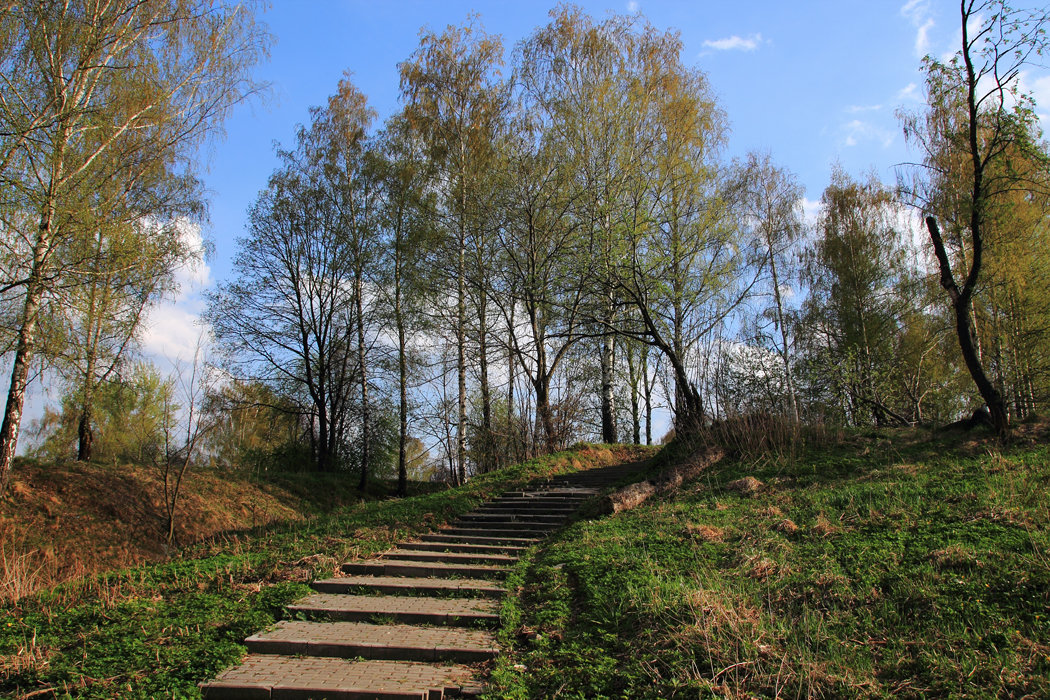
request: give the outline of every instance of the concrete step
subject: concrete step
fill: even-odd
[[[504,596],[506,591],[502,586],[487,580],[472,579],[426,578],[420,579],[412,578],[364,575],[366,576],[343,576],[315,581],[311,585],[317,592],[326,593],[359,594],[379,593],[397,595],[427,595],[484,598],[499,598]]]
[[[362,561],[345,562],[341,567],[342,572],[350,575],[395,576],[417,578],[503,578],[509,569],[505,567],[476,564],[465,564],[419,561],[373,559]]]
[[[383,559],[450,563],[455,564],[477,564],[493,566],[509,567],[518,561],[518,557],[489,553],[414,551],[403,545],[396,549],[386,552],[381,555]]]
[[[487,506],[478,508],[467,515],[500,515],[504,514],[513,515],[541,515],[569,517],[578,511],[578,508],[571,506],[561,508],[545,506],[545,507],[514,504],[510,504],[503,506]]]
[[[213,681],[201,684],[202,696],[207,700],[301,700],[305,698],[398,700],[437,700],[452,697],[474,697],[484,689],[472,680],[473,669],[460,665],[442,665],[413,662],[378,661],[353,661],[337,658],[250,654],[241,665],[228,670]]]
[[[503,518],[483,521],[465,520],[457,520],[452,523],[453,528],[463,528],[474,529],[483,528],[487,530],[532,530],[546,534],[555,530],[563,525],[565,521],[553,522],[536,522],[528,520],[519,520],[511,518]]]
[[[482,505],[507,502],[532,503],[542,503],[546,505],[564,506],[582,502],[591,497],[591,493],[559,492],[560,494],[548,495],[554,492],[538,491],[506,492]]]
[[[446,627],[426,627],[398,624],[382,625],[354,622],[281,621],[270,629],[248,637],[245,641],[249,653],[262,654],[297,655],[383,660],[468,663],[481,662],[492,658],[500,652],[494,637],[489,631]]]
[[[568,518],[568,514],[557,514],[553,515],[523,512],[475,512],[461,515],[458,521],[465,522],[492,523],[503,522],[544,523],[555,525],[563,524]]]
[[[520,532],[515,536],[490,536],[460,535],[444,530],[437,533],[422,534],[419,538],[425,542],[431,542],[461,544],[494,545],[511,545],[519,547],[528,547],[540,541],[541,537],[523,536]]]
[[[572,506],[584,502],[593,495],[589,493],[563,492],[559,495],[547,495],[553,493],[546,491],[530,491],[528,492],[507,492],[492,500],[481,504],[486,505],[509,503],[539,504],[560,507]]]
[[[339,594],[317,593],[306,597],[287,607],[290,612],[316,618],[332,620],[379,623],[394,622],[405,624],[451,625],[460,626],[495,625],[499,619],[499,607],[497,602],[490,599],[438,598],[399,596],[370,596]]]
[[[478,527],[477,524],[471,524],[475,526],[458,525],[440,530],[436,534],[462,536],[477,536],[503,538],[529,538],[542,539],[546,537],[558,527],[534,526],[524,524],[520,527],[510,524],[487,527]]]
[[[400,550],[408,550],[424,552],[439,552],[490,554],[501,554],[516,557],[524,552],[528,547],[508,545],[471,544],[455,542],[445,542],[439,538],[434,541],[405,542],[399,545]]]

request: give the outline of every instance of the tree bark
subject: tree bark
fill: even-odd
[[[39,312],[43,301],[44,291],[43,276],[47,258],[51,248],[53,220],[55,215],[54,184],[40,223],[34,247],[33,262],[26,291],[11,377],[3,421],[0,427],[0,493],[6,492],[11,466],[16,450],[28,381],[29,369],[35,347],[35,335]]]
[[[645,407],[645,433],[646,445],[652,445],[652,385],[649,375],[648,360],[649,348],[646,346],[643,350],[641,361],[641,366]]]
[[[404,498],[407,494],[407,415],[408,411],[407,388],[408,378],[407,374],[406,339],[405,323],[402,305],[401,292],[401,246],[399,240],[396,245],[395,256],[395,288],[394,293],[395,309],[395,320],[398,337],[399,404],[398,480],[397,495]]]
[[[799,414],[789,353],[788,336],[785,320],[782,297],[779,287],[779,277],[772,242],[769,240],[769,251],[775,303],[777,316],[777,324],[780,332],[782,345],[781,356],[785,371],[785,380],[787,384],[790,408],[795,422],[799,422]]]
[[[615,336],[610,331],[602,336],[601,359],[601,408],[602,438],[605,443],[613,444],[618,442],[617,428],[615,418],[614,377],[613,370]]]
[[[487,299],[484,287],[485,283],[483,279],[479,291],[478,313],[479,317],[479,374],[482,405],[482,419],[479,455],[479,470],[483,473],[490,471],[494,468],[493,461],[493,433],[491,413],[491,395],[489,381],[489,371],[487,349],[487,338],[488,334],[487,319]]]
[[[369,401],[369,392],[366,353],[365,333],[364,329],[363,290],[362,279],[363,273],[360,269],[357,271],[355,284],[356,290],[357,334],[362,407],[361,469],[359,484],[359,490],[363,492],[367,485],[369,465],[371,454],[371,417]]]
[[[978,356],[970,312],[970,303],[973,287],[979,273],[981,260],[980,249],[975,239],[975,253],[970,273],[963,287],[959,288],[954,279],[944,244],[935,217],[927,216],[925,220],[940,268],[940,284],[949,293],[955,318],[956,333],[965,364],[982,398],[989,409],[993,427],[999,436],[1005,436],[1009,428],[1009,421],[1002,395],[989,379]]]
[[[466,374],[465,335],[466,300],[465,296],[465,235],[464,224],[461,219],[459,237],[457,288],[457,320],[456,329],[457,351],[457,383],[458,397],[456,450],[459,485],[466,483]]]
[[[632,428],[632,434],[633,444],[640,444],[641,435],[640,416],[639,393],[639,373],[635,363],[633,353],[625,347],[625,355],[628,365],[631,406]]]

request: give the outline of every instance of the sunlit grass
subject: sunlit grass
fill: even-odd
[[[794,460],[726,461],[679,491],[612,518],[577,523],[519,571],[523,596],[507,601],[503,638],[515,650],[497,667],[492,697],[789,697],[1050,696],[1050,568],[1047,557],[1050,498],[1050,454],[1045,446],[954,449],[951,443],[875,434],[849,437],[840,447],[806,451]],[[765,486],[752,497],[732,492],[725,485],[745,475],[759,479]]]
[[[244,655],[243,638],[281,618],[284,606],[309,592],[306,583],[315,577],[331,575],[342,560],[374,554],[406,537],[452,519],[505,490],[520,487],[529,480],[638,457],[639,451],[585,445],[578,449],[535,460],[472,479],[465,487],[403,499],[368,502],[299,522],[219,539],[196,547],[175,561],[84,578],[28,597],[0,611],[0,695],[40,694],[35,697],[197,697],[196,683],[212,677]]]

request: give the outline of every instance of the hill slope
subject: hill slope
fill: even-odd
[[[9,494],[0,500],[0,600],[15,600],[36,590],[89,574],[168,559],[162,476],[158,469],[135,465],[106,465],[94,463],[42,463],[27,461],[17,465]],[[277,522],[293,521],[361,501],[354,477],[334,474],[278,474],[268,480],[251,479],[242,473],[227,471],[191,470],[186,473],[176,511],[176,541],[187,545],[219,534],[240,531]],[[429,484],[412,484],[415,492],[443,487]],[[380,485],[368,498],[387,493]]]
[[[496,671],[492,697],[889,697],[968,696],[1050,697],[1050,449],[1042,443],[999,449],[991,442],[960,446],[907,433],[869,433],[780,464],[724,460],[681,489],[616,516],[576,523],[517,572],[523,598],[506,603],[504,641],[515,649]]]
[[[243,638],[281,618],[283,606],[311,592],[304,582],[332,575],[338,563],[387,550],[393,543],[446,522],[506,490],[520,487],[530,480],[650,456],[644,448],[585,446],[474,478],[464,487],[403,499],[366,502],[296,521],[206,542],[185,551],[171,561],[85,577],[24,598],[0,610],[0,697],[80,697],[107,698],[200,697],[196,684],[212,677],[244,656]]]

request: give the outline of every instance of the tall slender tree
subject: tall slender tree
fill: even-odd
[[[965,366],[988,409],[994,429],[1002,436],[1009,431],[1009,416],[1002,390],[987,372],[977,336],[974,301],[979,292],[993,225],[995,199],[1026,185],[1006,164],[1026,139],[1024,112],[1026,101],[1017,99],[1018,81],[1023,68],[1050,49],[1046,35],[1050,14],[1044,9],[1017,9],[1002,0],[959,0],[961,48],[948,64],[928,57],[929,118],[924,122],[914,115],[905,117],[905,133],[922,147],[927,176],[909,190],[925,208],[926,224],[938,266],[940,283],[949,297],[956,328],[956,334]],[[939,199],[951,198],[954,207],[936,207],[933,195],[940,185],[947,185]],[[957,261],[952,260],[952,244],[960,255]],[[949,225],[945,232],[938,220]]]
[[[24,240],[14,277],[5,286],[6,292],[18,294],[17,331],[9,389],[0,434],[0,490],[6,485],[17,442],[30,366],[36,348],[41,309],[62,278],[59,251],[78,234],[78,221],[100,194],[114,191],[108,183],[119,182],[125,191],[121,195],[141,217],[173,218],[185,212],[186,197],[171,199],[170,180],[155,173],[184,174],[201,141],[218,129],[232,106],[257,90],[248,71],[265,52],[267,40],[250,7],[198,0],[175,3],[158,0],[80,1],[60,3],[35,0],[5,4],[0,14],[5,39],[0,47],[0,194],[4,228]],[[108,211],[104,206],[94,209],[97,216]]]
[[[193,246],[191,231],[164,231],[164,226],[190,226],[194,224],[170,222],[153,225],[146,221],[137,221],[116,229],[112,223],[96,227],[91,235],[80,236],[71,253],[79,260],[90,261],[90,267],[75,265],[63,293],[62,322],[71,341],[63,344],[55,363],[78,407],[78,437],[77,460],[90,460],[95,436],[94,404],[98,387],[117,376],[127,361],[148,309],[160,296],[173,288],[175,271],[179,264],[192,264],[193,257],[202,253],[199,246]]]
[[[503,296],[496,300],[508,329],[509,347],[535,394],[535,434],[542,436],[542,450],[552,451],[564,442],[565,436],[559,435],[555,425],[552,394],[555,378],[573,345],[581,340],[581,307],[585,294],[579,276],[574,274],[572,260],[580,254],[577,223],[571,215],[572,195],[567,186],[570,173],[563,165],[557,141],[546,140],[536,114],[530,114],[525,101],[513,134],[504,143],[501,172],[503,197],[500,205],[506,213],[506,224],[499,229],[500,256]],[[519,309],[524,317],[521,328],[516,322],[516,313]]]
[[[771,317],[774,334],[768,337],[783,366],[789,409],[796,422],[800,418],[790,351],[788,315],[784,291],[787,285],[795,276],[798,257],[794,248],[803,231],[801,206],[804,192],[794,175],[776,166],[769,155],[761,156],[752,154],[748,157],[744,174],[745,182],[742,200],[744,214],[755,229],[765,248],[767,268],[769,272],[769,294],[772,304],[764,310],[764,315]]]
[[[437,169],[441,224],[449,235],[446,266],[455,290],[455,312],[454,329],[457,379],[456,474],[460,482],[466,481],[467,361],[468,249],[480,245],[485,235],[485,217],[480,204],[484,194],[483,176],[494,157],[494,138],[503,115],[506,93],[498,72],[502,62],[502,45],[499,38],[486,33],[474,16],[462,27],[449,26],[443,33],[424,32],[418,49],[400,66],[404,113],[410,125],[422,138]],[[482,370],[481,380],[487,391],[487,337],[479,339]],[[479,330],[485,331],[485,309],[479,309],[478,320]],[[485,433],[491,433],[491,425],[485,425]],[[491,415],[488,407],[484,407],[485,415]]]
[[[261,382],[298,402],[311,425],[309,432],[314,463],[319,471],[335,470],[344,457],[355,411],[360,417],[362,483],[366,481],[371,451],[371,428],[367,326],[365,277],[373,265],[374,181],[365,174],[369,125],[374,117],[365,97],[346,79],[324,108],[313,108],[311,127],[300,127],[295,150],[279,151],[282,163],[251,209],[248,235],[240,241],[241,249],[234,263],[239,279],[220,286],[211,297],[207,315],[217,339],[224,348],[229,369],[243,380]]]
[[[398,114],[389,121],[380,139],[376,160],[378,184],[381,190],[378,215],[378,221],[385,234],[384,267],[387,274],[379,286],[391,316],[397,342],[398,429],[398,496],[407,496],[408,454],[412,439],[409,435],[409,411],[410,369],[413,364],[410,333],[417,333],[425,327],[422,313],[426,288],[422,280],[421,267],[432,241],[427,223],[434,205],[433,196],[427,193],[426,186],[429,179],[429,165],[404,118]]]
[[[857,424],[905,422],[887,399],[887,378],[894,368],[894,348],[908,300],[898,292],[906,261],[901,232],[897,227],[897,198],[872,175],[864,182],[857,182],[837,167],[822,197],[816,240],[807,252],[805,271],[810,293],[805,305],[805,325],[811,337],[809,343],[819,379],[832,385],[830,393],[847,421]]]

